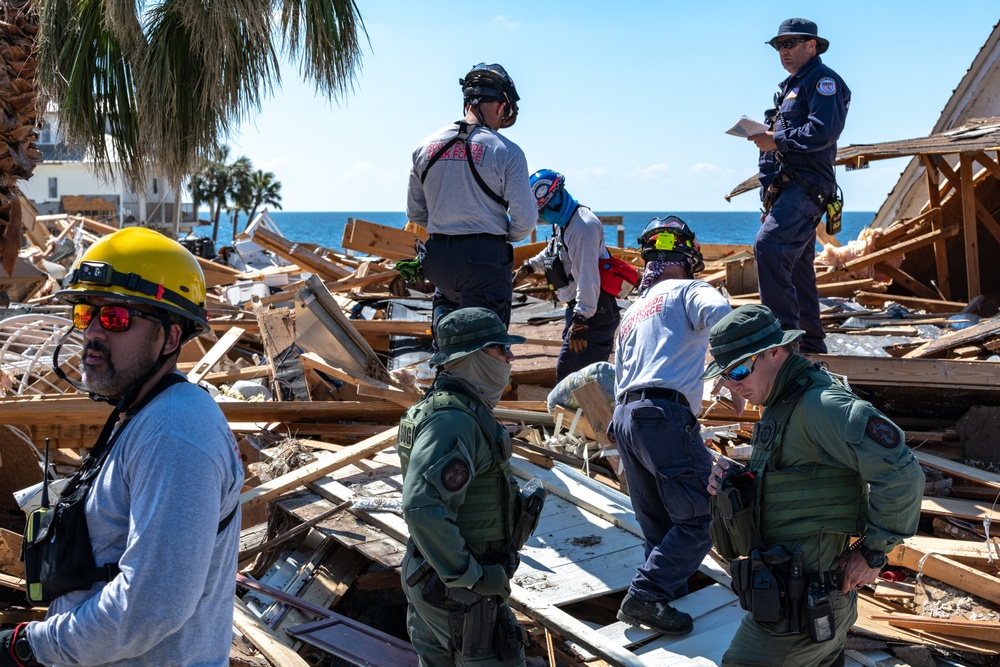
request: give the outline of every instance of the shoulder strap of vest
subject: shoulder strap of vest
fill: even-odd
[[[476,125],[463,121],[458,121],[459,129],[458,133],[430,158],[421,175],[421,183],[423,183],[430,168],[451,146],[460,141],[465,143],[467,161],[474,178],[483,192],[494,201],[503,207],[505,211],[509,209],[509,203],[489,187],[479,174],[474,162],[470,145],[468,139]]]

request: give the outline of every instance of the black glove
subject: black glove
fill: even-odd
[[[589,319],[578,315],[574,315],[570,323],[568,342],[570,351],[576,354],[581,354],[588,348]]]
[[[521,282],[529,275],[533,272],[532,268],[528,262],[526,262],[513,274],[513,285],[516,286]]]
[[[0,667],[43,667],[40,663],[34,660],[34,656],[28,643],[26,633],[27,623],[21,623],[13,629],[0,631]]]

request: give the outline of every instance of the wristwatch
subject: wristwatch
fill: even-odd
[[[888,558],[886,554],[869,548],[865,546],[861,546],[860,552],[863,557],[870,568],[876,569],[880,570],[886,566],[888,562]]]

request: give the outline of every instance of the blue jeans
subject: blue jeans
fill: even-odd
[[[643,399],[616,406],[611,427],[624,468],[636,517],[644,536],[646,561],[639,567],[631,583],[629,594],[644,602],[670,601],[687,593],[687,582],[711,547],[709,501],[707,482],[711,467],[711,458],[700,436],[699,424],[690,410],[677,402],[658,399]]]
[[[823,353],[827,351],[820,316],[819,299],[813,262],[815,253],[816,228],[824,212],[797,182],[781,191],[755,238],[754,250],[758,273],[759,292],[762,303],[769,308],[780,322],[783,329],[800,329],[806,331],[801,340],[801,351],[809,353]]]
[[[563,342],[556,366],[556,380],[560,381],[572,373],[598,362],[606,362],[611,354],[616,330],[620,321],[620,309],[615,298],[601,290],[596,313],[591,318],[587,337],[588,347],[581,353],[574,353],[569,349],[568,335],[576,302],[568,304],[565,313],[565,324],[562,334]]]
[[[425,243],[426,255],[423,261],[422,270],[426,279],[435,285],[433,300],[434,324],[446,314],[460,308],[473,307],[484,307],[496,313],[507,327],[510,323],[512,294],[513,247],[505,241],[497,239],[464,237],[445,237],[435,235]]]

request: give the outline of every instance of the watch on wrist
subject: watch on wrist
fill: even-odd
[[[888,563],[888,558],[885,553],[873,550],[863,546],[860,550],[861,554],[870,568],[882,570]]]

